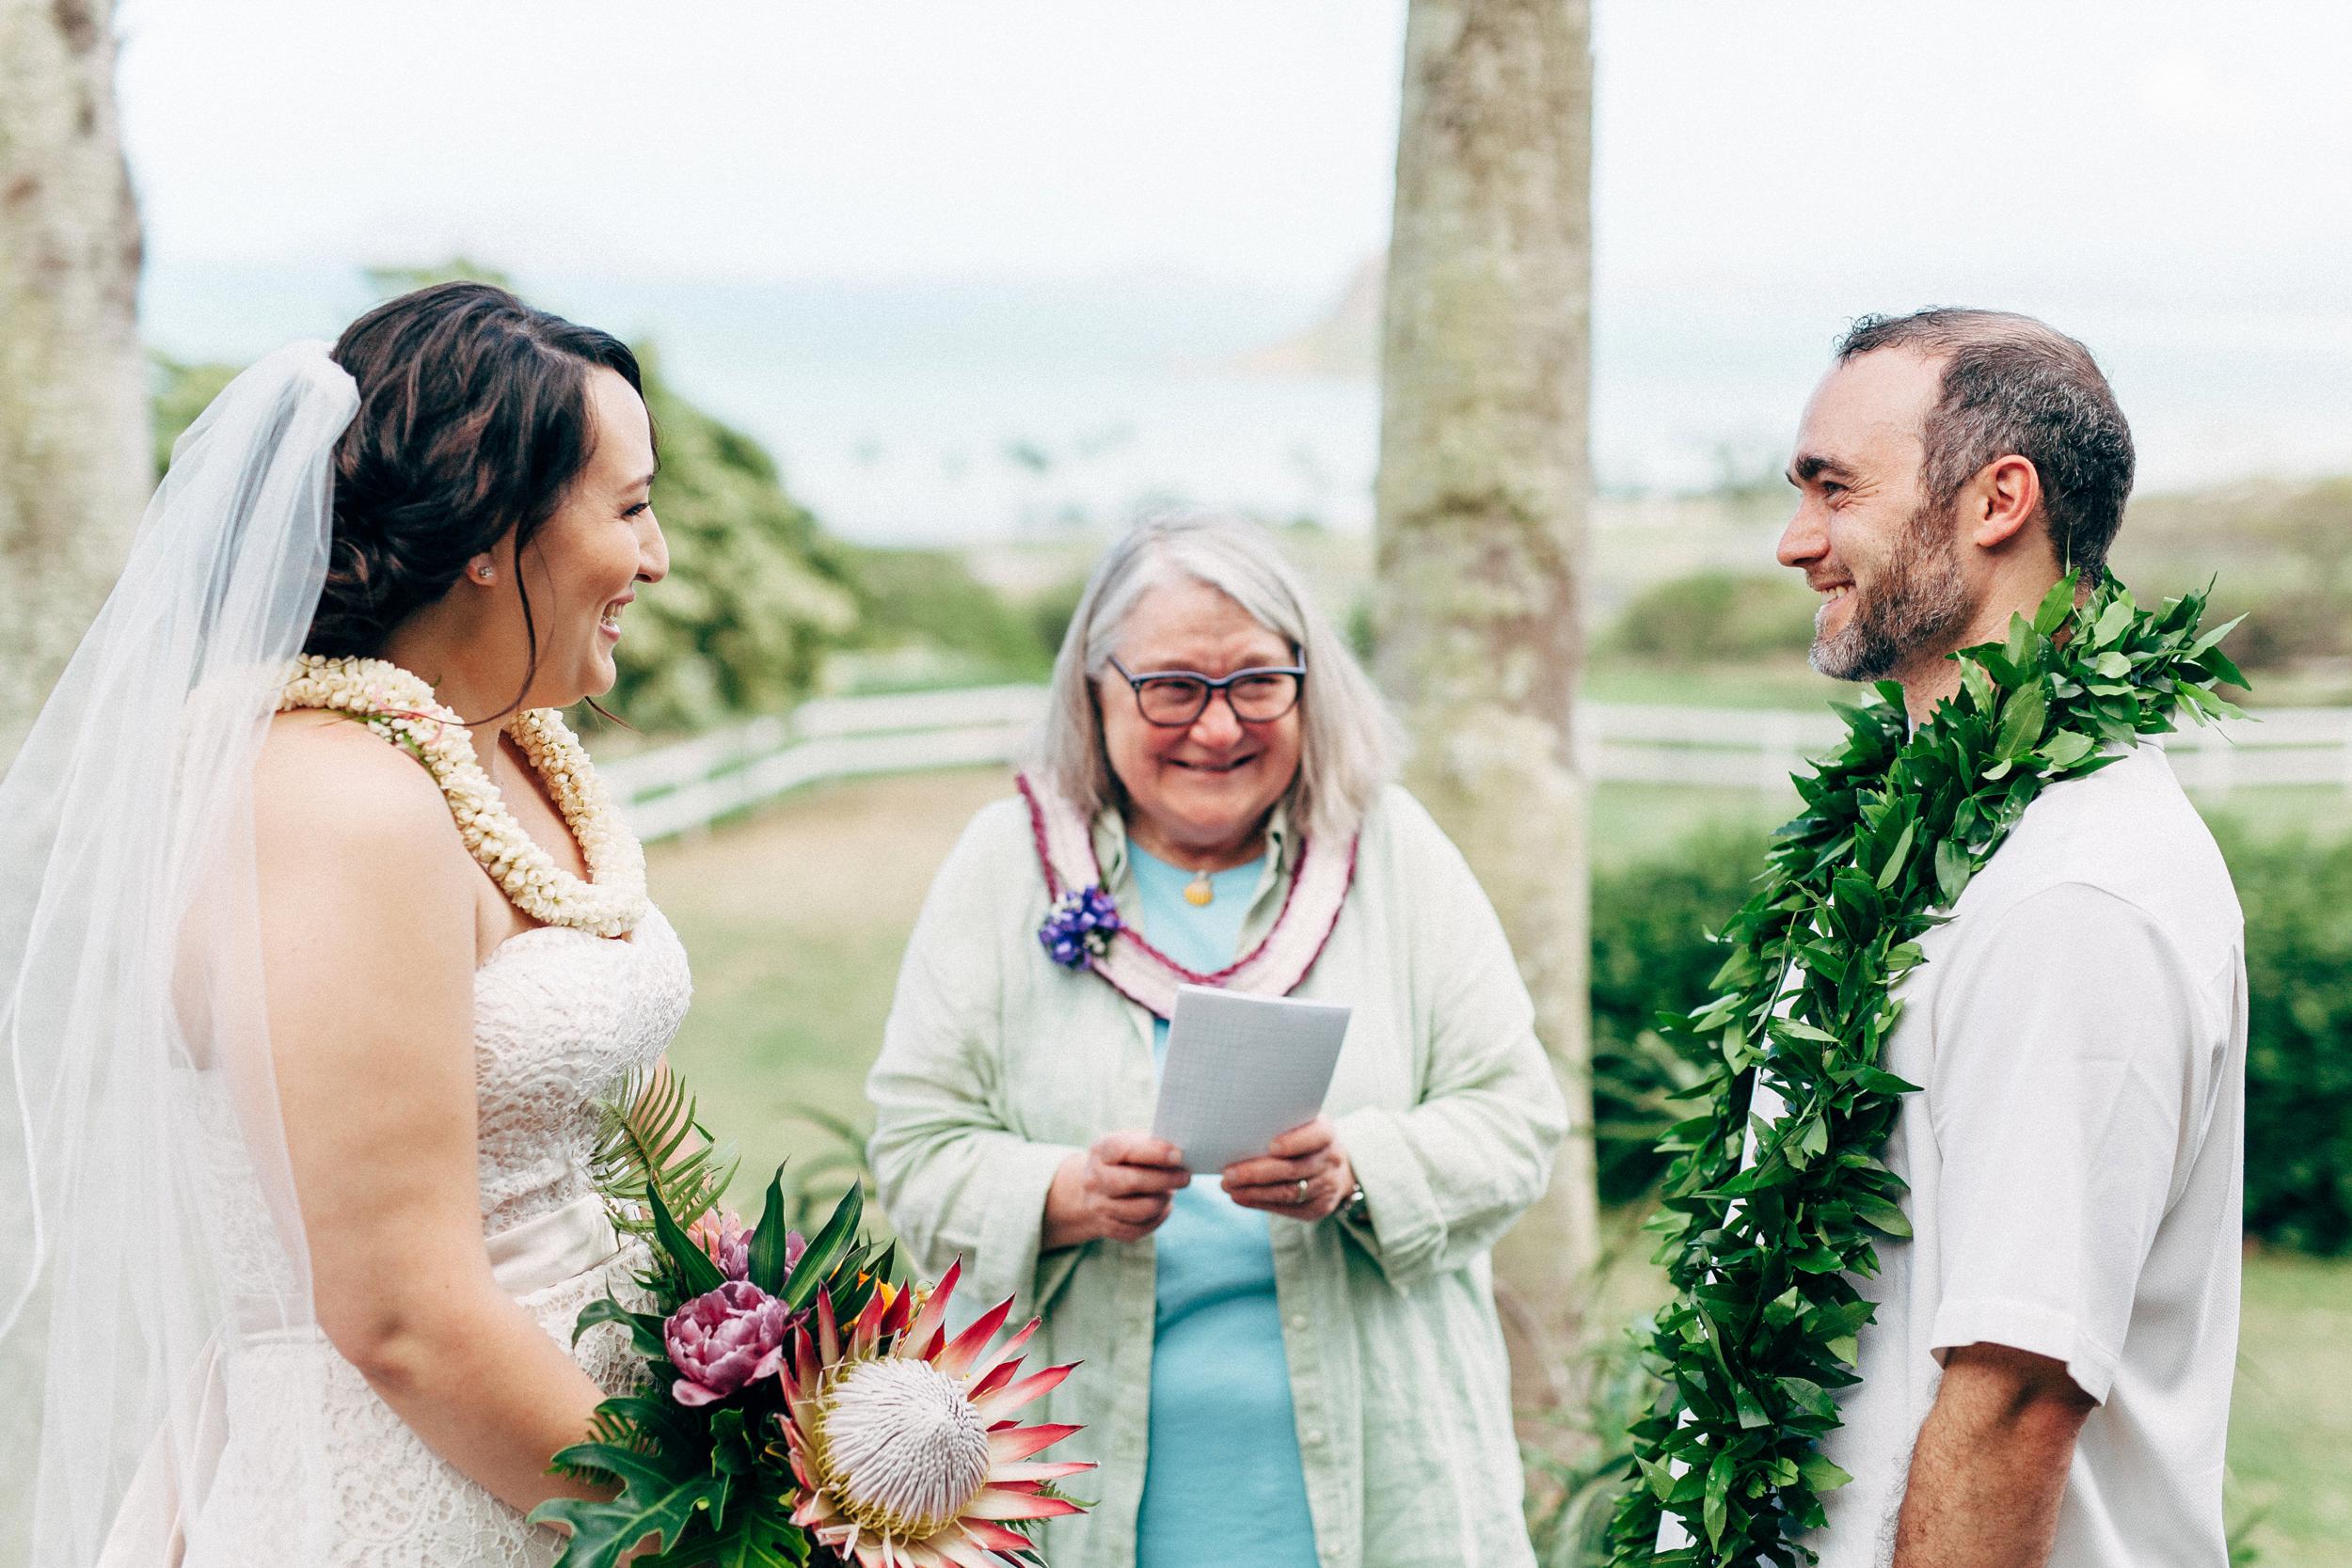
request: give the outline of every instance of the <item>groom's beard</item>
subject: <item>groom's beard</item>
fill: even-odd
[[[1853,610],[1844,627],[1832,636],[1817,639],[1810,651],[1811,667],[1824,675],[1846,681],[1870,681],[1890,676],[1923,654],[1949,652],[1948,641],[1964,628],[1977,610],[1962,574],[1951,515],[1925,506],[1909,520],[1882,579],[1867,586],[1856,582]]]

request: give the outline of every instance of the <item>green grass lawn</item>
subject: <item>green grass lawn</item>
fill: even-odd
[[[878,1048],[900,953],[931,876],[974,810],[1010,788],[1006,774],[977,770],[882,779],[812,789],[699,839],[657,847],[649,855],[653,893],[684,938],[695,965],[695,1003],[672,1054],[719,1132],[737,1140],[746,1159],[736,1199],[746,1206],[776,1161],[817,1156],[834,1146],[830,1135],[793,1117],[803,1107],[864,1121],[863,1077]],[[2232,1433],[2235,1515],[2258,1514],[2252,1538],[2271,1568],[2352,1568],[2352,1259],[2327,1262],[2265,1252],[2248,1259],[2241,1358]],[[1790,802],[1749,791],[1602,787],[1594,803],[1593,842],[1597,862],[1629,864],[1701,826],[1728,819],[1771,825]],[[2263,826],[2341,832],[2351,817],[2338,794],[2300,800],[2246,791],[2230,804]],[[1602,1286],[1607,1313],[1629,1317],[1655,1285],[1636,1251]]]

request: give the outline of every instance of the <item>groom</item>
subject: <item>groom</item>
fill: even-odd
[[[2238,1313],[2246,989],[2240,911],[2217,847],[2155,748],[2147,744],[2103,770],[2047,788],[1924,947],[1883,1066],[1916,1085],[1882,1156],[1908,1182],[1913,1241],[1881,1244],[1882,1275],[1857,1284],[1878,1305],[1826,1453],[1855,1479],[1827,1497],[1828,1526],[1809,1541],[1826,1568],[2157,1568],[2226,1562],[2220,1485]],[[1812,663],[1841,680],[1897,679],[1915,723],[1961,686],[1954,648],[1997,640],[2071,568],[2096,582],[2122,519],[2135,465],[2128,428],[2103,375],[2082,345],[2028,317],[1940,309],[1857,324],[1806,408],[1788,476],[1802,496],[1776,554],[1821,594]]]

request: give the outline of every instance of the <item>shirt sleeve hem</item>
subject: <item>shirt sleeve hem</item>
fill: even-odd
[[[1378,1107],[1366,1107],[1344,1115],[1339,1122],[1342,1143],[1358,1181],[1365,1191],[1374,1257],[1392,1284],[1407,1285],[1431,1268],[1442,1245],[1444,1230],[1429,1183],[1418,1156],[1390,1113]],[[1365,1227],[1351,1227],[1359,1236]]]
[[[964,1260],[974,1287],[989,1305],[1006,1297],[1031,1298],[1038,1277],[1044,1203],[1055,1174],[1071,1150],[1058,1145],[1022,1141],[1009,1144],[992,1160],[983,1179],[990,1190],[975,1257]]]
[[[1941,1363],[1947,1351],[1979,1343],[1992,1343],[2062,1362],[2074,1383],[2095,1402],[2105,1404],[2112,1386],[2119,1358],[2116,1353],[2085,1332],[2072,1315],[2049,1307],[2006,1299],[1979,1297],[1945,1301],[1935,1313],[1930,1348]]]

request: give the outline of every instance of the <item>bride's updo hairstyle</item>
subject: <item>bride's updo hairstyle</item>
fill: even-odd
[[[596,368],[613,370],[643,396],[641,368],[629,348],[612,336],[527,306],[502,288],[462,280],[428,287],[389,301],[349,325],[331,353],[358,387],[359,408],[334,452],[332,544],[325,587],[304,650],[326,657],[373,657],[401,620],[450,591],[471,560],[512,533],[518,552],[557,510],[593,454],[596,437],[589,386]],[[518,581],[534,669],[537,644],[527,589]]]

